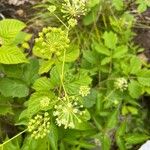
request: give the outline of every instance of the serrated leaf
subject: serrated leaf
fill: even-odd
[[[120,46],[116,47],[116,48],[113,52],[113,58],[120,58],[124,57],[124,56],[127,52],[128,51],[128,47],[124,45]]]
[[[30,59],[28,64],[24,64],[23,68],[22,66],[23,70],[23,74],[22,76],[23,82],[24,80],[27,85],[33,84],[36,79],[37,79],[39,75],[38,76],[39,65],[39,61],[38,60],[34,58],[35,59]]]
[[[102,58],[101,65],[105,65],[111,62],[111,57],[105,57],[103,60]]]
[[[109,32],[106,31],[103,36],[104,42],[106,47],[111,48],[109,49],[114,49],[115,48],[118,41],[117,35],[111,31]]]
[[[139,58],[135,56],[131,58],[130,63],[130,73],[132,74],[136,74],[139,70],[140,72],[140,70],[142,66],[142,64]]]
[[[83,99],[83,106],[87,108],[90,108],[96,103],[97,95],[98,94],[96,90],[91,90],[90,94],[89,94],[85,97]]]
[[[66,62],[70,62],[74,61],[78,58],[80,53],[79,48],[78,46],[74,45],[70,45],[68,49],[66,50],[65,61]],[[64,57],[63,59],[63,55],[61,58],[58,58],[63,61]]]
[[[47,73],[51,68],[54,63],[54,61],[52,60],[42,60],[40,64],[39,73],[40,74]]]
[[[42,78],[37,79],[33,85],[33,89],[35,89],[37,91],[48,91],[52,88],[51,87],[50,79],[49,79],[45,77],[40,77]]]
[[[142,85],[150,87],[150,70],[143,69],[137,73],[138,78],[137,76],[137,78],[140,84],[142,84]]]
[[[130,96],[133,98],[139,98],[142,94],[143,92],[142,87],[137,81],[133,80],[132,79],[128,85],[128,88]]]
[[[134,134],[129,134],[125,136],[125,140],[127,144],[138,144],[143,142],[149,139],[150,139],[150,136],[145,134],[140,133],[142,134],[138,133],[132,133]]]
[[[19,98],[28,96],[29,92],[29,90],[27,86],[22,82],[18,80],[15,80],[7,78],[3,78],[1,79],[0,80],[0,86],[1,84],[0,88],[0,92],[3,93],[1,94],[7,97],[19,97]]]
[[[21,50],[17,47],[15,46],[10,46],[12,47],[8,46],[4,46],[0,47],[0,63],[5,64],[13,64],[26,63],[28,62],[25,56]]]
[[[103,45],[100,43],[99,44],[95,42],[93,44],[96,51],[99,53],[103,54],[107,56],[110,56],[111,53],[108,48],[107,48]]]
[[[55,98],[54,94],[49,91],[40,91],[33,93],[28,101],[28,116],[31,117],[35,114],[39,112],[41,110],[48,111],[46,110],[52,109],[56,102],[57,102]],[[41,102],[41,101],[45,99],[48,99],[49,101],[49,102],[48,106],[42,107]]]
[[[15,38],[18,33],[24,28],[27,26],[22,22],[18,20],[12,19],[5,19],[1,21],[0,22],[0,37],[4,38],[3,39],[3,40],[7,40],[8,41],[10,39]]]

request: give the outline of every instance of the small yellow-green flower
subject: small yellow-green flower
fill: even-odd
[[[72,18],[70,20],[69,18],[68,24],[72,27],[76,26],[77,24],[77,20]]]
[[[36,138],[34,139],[43,138],[50,132],[50,118],[49,113],[45,112],[44,115],[37,115],[32,119],[29,121],[28,126],[28,131],[31,132],[31,137]]]
[[[88,96],[86,95],[90,94],[90,88],[87,86],[80,86],[79,92],[79,96],[80,95],[83,97]]]
[[[45,108],[49,106],[50,102],[50,99],[49,98],[45,96],[45,97],[42,98],[40,102],[40,104],[41,108]]]
[[[55,105],[55,112],[54,110],[53,114],[56,118],[56,123],[58,126],[62,126],[63,125],[65,129],[70,128],[75,128],[75,124],[76,122],[80,123],[81,121],[81,119],[85,112],[83,109],[83,106],[78,104],[79,103],[68,100],[68,98],[64,97],[62,98],[58,98],[59,102],[59,104]]]
[[[121,90],[119,91],[123,91],[127,89],[128,85],[128,83],[126,79],[122,77],[123,78],[120,78],[116,79],[115,83],[114,84],[115,88]]]
[[[55,12],[56,8],[56,6],[54,5],[52,5],[48,7],[48,9],[51,13]]]

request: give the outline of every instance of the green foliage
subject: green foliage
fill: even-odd
[[[22,32],[20,31],[26,27],[26,25],[22,22],[17,20],[11,19],[5,19],[1,21],[0,22],[0,39],[2,47],[1,45],[0,50],[0,63],[5,64],[16,64],[28,62],[25,56],[25,54],[23,54],[22,50],[23,49],[18,47],[18,44],[22,44],[25,40],[25,38],[29,35]]]
[[[12,19],[5,19],[0,22],[0,110],[1,120],[3,116],[7,118],[4,124],[11,120],[11,125],[15,126],[16,131],[14,137],[10,139],[4,137],[10,137],[9,133],[0,132],[2,143],[0,148],[16,150],[45,150],[49,149],[56,150],[69,150],[92,149],[96,148],[104,150],[118,149],[122,150],[133,149],[150,138],[149,118],[149,108],[146,104],[144,96],[149,96],[150,92],[150,72],[148,64],[142,62],[138,56],[138,52],[142,52],[141,48],[133,43],[134,34],[133,30],[135,23],[135,16],[128,11],[128,2],[121,0],[98,0],[80,1],[76,0],[66,1],[49,0],[37,6],[40,10],[41,15],[38,19],[45,15],[42,21],[47,24],[36,36],[32,51],[27,59],[26,51],[31,48],[28,45],[31,35],[22,31],[26,26],[23,22]],[[145,11],[150,2],[144,1],[136,0],[135,4],[139,13]]]

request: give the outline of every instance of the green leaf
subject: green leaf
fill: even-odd
[[[89,24],[93,24],[92,23],[97,21],[97,14],[99,10],[99,7],[95,7],[92,9],[93,10],[89,12],[83,19],[83,24],[86,26],[91,25]]]
[[[25,41],[29,41],[32,35],[21,31],[21,32],[18,33],[13,41],[13,45],[14,43],[16,45],[21,44]]]
[[[113,58],[120,58],[124,57],[124,56],[127,52],[128,51],[128,47],[124,45],[120,46],[116,47],[116,48],[113,52]]]
[[[137,76],[137,78],[140,84],[142,84],[142,85],[150,87],[150,70],[143,69],[137,73],[138,78]]]
[[[138,109],[132,106],[127,106],[128,111],[133,115],[137,115],[138,113]]]
[[[0,86],[1,84],[0,89],[1,94],[5,96],[6,97],[19,97],[19,98],[28,96],[29,92],[29,90],[27,86],[22,82],[18,80],[15,80],[7,78],[4,78],[0,79]]]
[[[111,60],[111,57],[106,57],[101,61],[101,65],[105,65],[111,62],[112,58]]]
[[[80,86],[84,86],[82,85],[87,86],[92,82],[90,81],[92,81],[89,75],[88,76],[88,72],[84,70],[80,70],[80,72],[76,74],[74,74],[75,79],[72,81],[68,83],[65,83],[65,87],[67,92],[70,94],[79,94],[79,90]]]
[[[0,63],[5,64],[13,64],[26,63],[28,62],[23,53],[18,47],[14,46],[4,46],[0,47]]]
[[[116,136],[123,136],[124,135],[126,131],[127,123],[125,120],[124,123],[123,121],[118,129],[117,128]]]
[[[133,56],[130,61],[130,73],[132,74],[136,74],[139,70],[140,72],[140,70],[142,66],[142,64],[139,58],[135,56]]]
[[[103,45],[100,43],[99,44],[95,42],[93,44],[96,51],[99,53],[103,54],[107,56],[110,56],[111,53],[108,48],[107,48]]]
[[[49,79],[45,77],[40,77],[42,78],[37,79],[33,85],[33,89],[35,89],[37,91],[48,91],[52,88],[51,87],[50,79]]]
[[[88,0],[87,2],[87,6],[90,8],[94,7],[101,2],[99,1],[101,0]]]
[[[112,0],[112,3],[116,9],[117,10],[119,11],[123,9],[124,3],[123,5],[123,0]]]
[[[124,137],[116,137],[116,142],[119,149],[120,150],[126,150],[125,142],[123,138]]]
[[[23,81],[25,81],[27,85],[33,84],[34,82],[38,77],[39,64],[38,60],[34,58],[35,59],[30,59],[28,64],[24,64],[23,69],[23,73],[22,77]]]
[[[80,53],[79,48],[78,46],[74,45],[70,45],[68,49],[66,50],[65,61],[66,62],[70,62],[74,61],[78,58]],[[59,59],[63,61],[63,56]]]
[[[23,146],[22,144],[21,150],[47,150],[48,148],[48,143],[47,145],[48,142],[47,137],[42,139],[40,139],[40,138],[36,140],[34,139],[30,136],[26,136],[25,140],[23,142]]]
[[[83,106],[87,108],[91,108],[96,102],[98,92],[95,90],[91,90],[90,94],[89,94],[85,97],[83,99]]]
[[[117,35],[111,31],[109,32],[105,31],[105,33],[103,35],[104,42],[106,47],[107,47],[111,49],[115,49],[116,45],[118,41]]]
[[[58,130],[56,125],[52,124],[51,123],[50,130],[50,134],[49,132],[48,137],[50,144],[50,145],[52,148],[52,150],[58,150]]]
[[[28,101],[28,109],[27,107],[28,111],[28,116],[31,117],[35,114],[39,112],[41,110],[48,111],[46,110],[52,109],[56,102],[57,102],[55,98],[54,94],[49,91],[39,91],[34,93],[33,93]],[[46,100],[44,99],[48,100],[48,105],[44,107],[43,107],[41,103],[42,103],[42,100]]]
[[[12,19],[5,19],[1,21],[0,22],[0,37],[4,38],[2,39],[4,40],[8,40],[13,38],[16,37],[16,36],[20,31],[26,27],[26,25],[22,22],[18,20]]]
[[[20,150],[20,138],[18,137],[13,140],[11,140],[3,146],[3,147],[2,149],[0,145],[0,150]],[[10,139],[6,138],[6,141]]]
[[[106,124],[106,128],[107,130],[111,130],[116,127],[116,126],[118,122],[118,117],[117,119],[118,115],[118,111],[116,109],[110,116],[107,121]]]
[[[52,60],[42,60],[40,64],[39,73],[40,74],[47,73],[51,68],[54,63],[55,62],[51,59]]]
[[[133,98],[139,98],[142,94],[143,92],[142,87],[137,81],[133,80],[132,79],[128,85],[128,88],[130,96]]]
[[[141,3],[140,3],[137,9],[139,13],[141,13],[145,11],[146,11],[147,7],[147,5],[143,2]]]
[[[102,150],[110,150],[111,148],[111,140],[109,136],[105,134],[105,135],[102,136],[101,142],[102,146],[101,144],[102,147]]]
[[[0,115],[5,115],[9,113],[9,114],[13,114],[13,113],[10,102],[8,102],[12,99],[8,98],[7,98],[2,95],[0,95]]]
[[[150,136],[145,134],[140,133],[142,134],[138,133],[131,133],[133,134],[129,134],[125,136],[125,140],[127,144],[138,144],[143,142],[149,139],[150,139]]]

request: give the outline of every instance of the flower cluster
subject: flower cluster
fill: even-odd
[[[54,5],[52,5],[48,7],[48,9],[51,13],[55,12],[56,8],[56,6]]]
[[[81,122],[81,118],[82,116],[85,112],[85,111],[81,109],[83,109],[83,105],[79,105],[78,103],[73,101],[71,102],[67,99],[69,98],[64,97],[62,98],[58,98],[59,102],[59,104],[54,106],[55,110],[53,113],[54,116],[57,117],[56,120],[57,125],[59,126],[64,125],[65,130],[67,128],[75,128],[75,123],[78,122],[80,123]]]
[[[65,14],[64,17],[70,18],[73,17],[80,17],[81,15],[85,15],[86,9],[86,4],[87,0],[64,0],[63,4],[62,2],[62,7],[61,12]]]
[[[82,97],[84,97],[88,95],[89,93],[90,95],[90,88],[87,86],[80,86],[79,93]]]
[[[43,109],[49,106],[50,102],[50,99],[49,98],[45,96],[45,97],[42,98],[40,102],[41,109],[42,107]]]
[[[68,24],[72,27],[76,26],[77,24],[77,20],[72,18],[70,20],[69,18]]]
[[[59,56],[63,53],[65,49],[69,47],[69,42],[70,42],[66,33],[66,32],[59,28],[51,27],[46,27],[48,28],[43,28],[42,32],[39,33],[39,38],[36,38],[35,41],[35,46],[33,50],[33,52],[36,56],[49,59],[53,56],[56,55],[54,56]]]
[[[120,78],[116,79],[116,80],[114,84],[116,86],[114,87],[120,90],[121,91],[123,91],[127,89],[128,85],[128,83],[126,79],[124,78]]]
[[[28,126],[28,131],[33,133],[31,135],[31,136],[36,139],[40,138],[44,138],[50,131],[49,128],[50,130],[50,117],[48,113],[46,112],[45,111],[44,115],[37,115],[32,119],[29,121]]]

